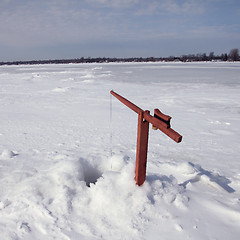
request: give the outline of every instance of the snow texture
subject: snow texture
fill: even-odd
[[[0,66],[0,228],[1,240],[49,240],[56,239],[61,240],[130,239],[179,239],[223,239],[238,240],[240,235],[240,161],[239,156],[240,136],[240,62],[232,63],[139,63],[39,65]],[[137,123],[137,115],[109,94],[111,88],[145,110],[159,109],[172,117],[172,127],[183,136],[183,141],[177,144],[159,131],[150,131],[146,182],[139,188],[134,181]]]

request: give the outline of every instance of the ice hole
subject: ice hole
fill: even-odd
[[[102,177],[102,173],[97,167],[92,165],[85,160],[86,159],[81,159],[81,160],[83,163],[84,180],[85,181],[87,186],[88,186],[89,188],[91,183],[95,184],[100,177]]]

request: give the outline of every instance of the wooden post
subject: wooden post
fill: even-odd
[[[148,146],[149,125],[149,124],[150,123],[143,118],[143,113],[145,112],[140,112],[138,115],[138,125],[137,140],[136,159],[135,178],[136,183],[139,187],[140,186],[144,183],[146,175],[147,156]],[[149,113],[151,113],[148,111],[144,111]]]

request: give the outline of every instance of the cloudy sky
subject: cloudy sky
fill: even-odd
[[[185,54],[208,53],[213,51],[217,54],[228,52],[233,48],[240,48],[240,0],[0,0],[0,61],[51,59],[63,58],[98,57],[121,57],[174,56]]]

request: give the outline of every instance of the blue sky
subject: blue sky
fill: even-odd
[[[240,0],[0,0],[0,61],[67,58],[94,57],[145,57],[152,56],[157,57],[178,56],[184,54],[208,53],[213,51],[217,54],[228,52],[233,48],[240,48]]]

